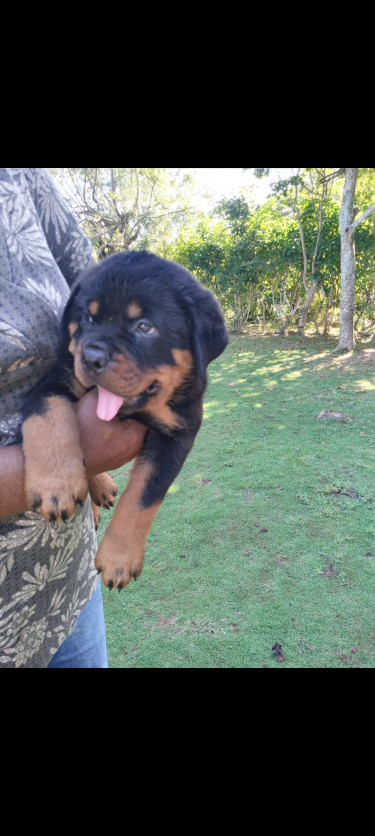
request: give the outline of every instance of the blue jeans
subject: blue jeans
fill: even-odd
[[[49,663],[47,668],[108,668],[108,661],[106,645],[103,605],[100,580],[98,580],[97,586],[93,595],[78,617],[73,631],[64,641]]]

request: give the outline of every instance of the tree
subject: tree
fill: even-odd
[[[272,197],[253,211],[249,225],[253,238],[251,265],[251,274],[258,300],[256,315],[259,321],[258,311],[260,306],[264,331],[266,317],[276,317],[280,324],[280,333],[284,334],[289,321],[293,318],[301,303],[300,294],[300,272],[299,258],[300,250],[298,226],[289,208],[283,207],[276,197]]]
[[[355,195],[358,172],[358,168],[344,169],[345,177],[340,213],[341,259],[341,281],[339,341],[338,350],[345,351],[351,351],[354,346],[354,318],[355,296],[355,262],[354,229],[375,210],[375,204],[371,205],[355,220],[355,216],[359,210],[354,208]]]
[[[354,232],[357,226],[367,218],[375,211],[375,205],[373,201],[357,219],[359,209],[355,209],[355,199],[358,169],[346,169],[342,168],[328,173],[320,172],[320,185],[326,187],[337,178],[344,175],[345,179],[341,202],[340,215],[340,256],[341,278],[340,309],[339,350],[352,350],[354,343],[354,323],[356,268],[354,240]],[[318,246],[322,228],[322,213],[323,203],[319,207],[316,246],[312,260],[311,282],[307,282],[307,255],[305,241],[305,230],[301,220],[301,214],[297,195],[298,179],[294,177],[274,185],[274,191],[278,191],[286,195],[288,185],[294,183],[295,193],[295,200],[293,208],[299,223],[300,234],[304,265],[302,276],[306,297],[299,314],[299,332],[303,333],[304,324],[308,310],[318,285],[314,275],[314,269],[318,252]],[[254,169],[255,176],[262,177],[270,174],[270,169]],[[365,180],[366,169],[361,171],[361,183]],[[366,191],[365,195],[361,194],[361,198],[366,197]],[[371,187],[367,193],[371,193]],[[331,293],[328,302],[332,298]],[[304,171],[313,171],[309,169]]]
[[[324,177],[325,172],[317,169],[298,169],[296,174],[275,184],[273,188],[275,193],[279,195],[285,205],[290,207],[298,223],[302,260],[301,279],[305,296],[301,298],[298,319],[298,333],[303,335],[308,313],[320,281],[320,276],[316,266],[322,254],[322,231],[324,223],[328,194],[327,183]]]
[[[338,350],[352,350],[354,345],[354,314],[355,292],[355,261],[353,220],[354,222],[354,205],[356,184],[358,172],[357,168],[345,169],[345,180],[340,211],[341,264],[340,322]]]
[[[360,319],[365,330],[375,322],[375,226],[369,216],[374,209],[375,189],[373,171],[364,169],[359,170],[356,193],[365,210],[357,219],[352,192],[353,215],[350,223],[344,224],[342,186],[346,169],[301,169],[292,177],[274,184],[273,195],[259,207],[246,202],[243,196],[221,201],[209,216],[203,214],[191,222],[176,238],[169,252],[172,257],[184,264],[218,295],[224,308],[233,312],[233,327],[236,331],[249,317],[265,324],[267,319],[277,319],[280,324],[280,333],[284,333],[291,320],[298,318],[299,333],[303,334],[308,315],[313,319],[317,330],[321,316],[324,333],[328,332],[329,317],[334,317],[339,302],[340,260],[345,261],[342,251],[342,238],[348,226],[347,237],[361,224],[356,234],[355,270],[351,268],[356,281],[355,315],[357,325]],[[345,295],[342,290],[342,318],[345,304]]]
[[[167,243],[173,227],[178,226],[190,211],[193,181],[190,175],[181,175],[179,169],[119,168],[94,168],[92,169],[51,169],[79,222],[92,242],[98,259],[99,260],[116,251],[142,247],[152,249],[164,255]]]

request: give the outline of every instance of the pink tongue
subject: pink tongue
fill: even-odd
[[[124,398],[116,395],[98,386],[97,417],[102,420],[109,421],[116,416],[119,409],[122,405],[124,401]]]

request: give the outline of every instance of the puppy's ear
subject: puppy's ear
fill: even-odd
[[[197,371],[203,381],[206,377],[206,369],[209,363],[221,354],[228,344],[228,336],[223,315],[219,306],[211,292],[199,286],[199,293],[188,293],[184,298],[185,305],[188,309],[192,328],[192,345]]]

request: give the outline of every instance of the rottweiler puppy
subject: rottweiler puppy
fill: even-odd
[[[107,507],[114,502],[116,487],[109,475],[103,474],[88,484],[73,403],[95,385],[98,390],[97,415],[102,420],[134,418],[147,426],[144,444],[134,463],[127,488],[119,499],[110,524],[103,537],[96,558],[96,566],[107,586],[121,589],[142,570],[147,537],[154,518],[169,487],[179,472],[193,444],[202,420],[202,400],[207,381],[206,366],[222,353],[228,341],[223,315],[214,297],[183,267],[144,251],[113,254],[83,274],[73,288],[62,318],[60,351],[53,369],[29,392],[23,414],[23,437],[26,477],[25,486],[30,508],[41,512],[47,520],[65,521],[73,515],[78,505],[83,503],[89,490],[95,503]]]

